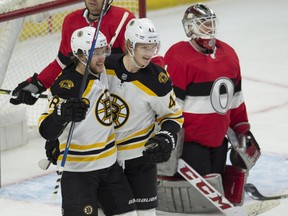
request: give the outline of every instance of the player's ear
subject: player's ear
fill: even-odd
[[[125,41],[125,48],[127,53],[132,53],[133,49],[133,45],[131,41],[129,39]]]
[[[84,54],[82,53],[84,52],[79,52],[78,54],[77,52],[77,57],[80,61],[81,62],[86,62],[87,60]]]

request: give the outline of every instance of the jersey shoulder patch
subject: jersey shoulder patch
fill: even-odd
[[[79,88],[81,84],[82,80],[82,75],[75,71],[75,68],[70,66],[70,67],[65,68],[62,73],[55,81],[51,87],[51,91],[52,95],[56,95],[61,98],[65,99],[78,97]]]
[[[169,93],[172,89],[172,82],[168,74],[162,67],[157,65],[153,63],[151,63],[144,69],[146,70],[142,72],[141,80],[142,84],[149,88],[152,91],[158,96],[164,96]]]

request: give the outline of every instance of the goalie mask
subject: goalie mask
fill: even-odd
[[[133,19],[127,24],[125,34],[125,41],[129,40],[130,44],[130,48],[134,50],[137,43],[151,44],[155,44],[155,50],[154,52],[155,56],[158,52],[160,43],[159,36],[159,34],[156,29],[152,21],[146,18],[141,18],[143,19]]]
[[[206,49],[208,54],[214,53],[215,49],[216,38],[216,33],[218,25],[218,22],[215,13],[209,8],[205,5],[199,3],[191,6],[185,11],[184,16],[182,20],[182,23],[187,37],[190,37],[196,41],[198,45]]]
[[[72,35],[71,40],[71,46],[74,57],[75,56],[78,58],[79,51],[81,50],[86,58],[87,60],[89,55],[92,44],[94,39],[94,35],[96,30],[96,28],[88,26],[83,28],[75,30]],[[99,31],[97,39],[95,46],[95,49],[105,47],[105,56],[111,55],[110,54],[111,50],[109,45],[108,44],[105,36]]]

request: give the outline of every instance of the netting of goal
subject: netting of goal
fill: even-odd
[[[18,83],[39,72],[46,67],[49,63],[55,59],[58,51],[60,41],[61,27],[64,17],[72,11],[80,8],[84,8],[84,0],[78,0],[6,0],[0,1],[0,85],[1,89],[12,90],[16,87]],[[34,106],[21,105],[13,106],[8,102],[9,96],[0,94],[0,104],[1,114],[6,116],[14,110],[21,108],[26,109],[27,115],[27,125],[36,127],[38,118],[47,102],[45,99],[39,99]],[[114,0],[112,4],[127,8],[139,17],[139,0]]]

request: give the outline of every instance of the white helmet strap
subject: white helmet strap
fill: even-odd
[[[134,55],[134,49],[130,50],[128,48],[128,53],[132,63],[138,68],[141,69],[147,67],[143,65],[141,67],[136,61]]]
[[[98,78],[99,78],[99,76],[100,74],[93,73],[90,69],[90,66],[88,69],[90,74]],[[87,59],[85,56],[86,61],[86,62],[85,62],[79,58],[77,57],[80,62],[86,67],[87,66]]]

